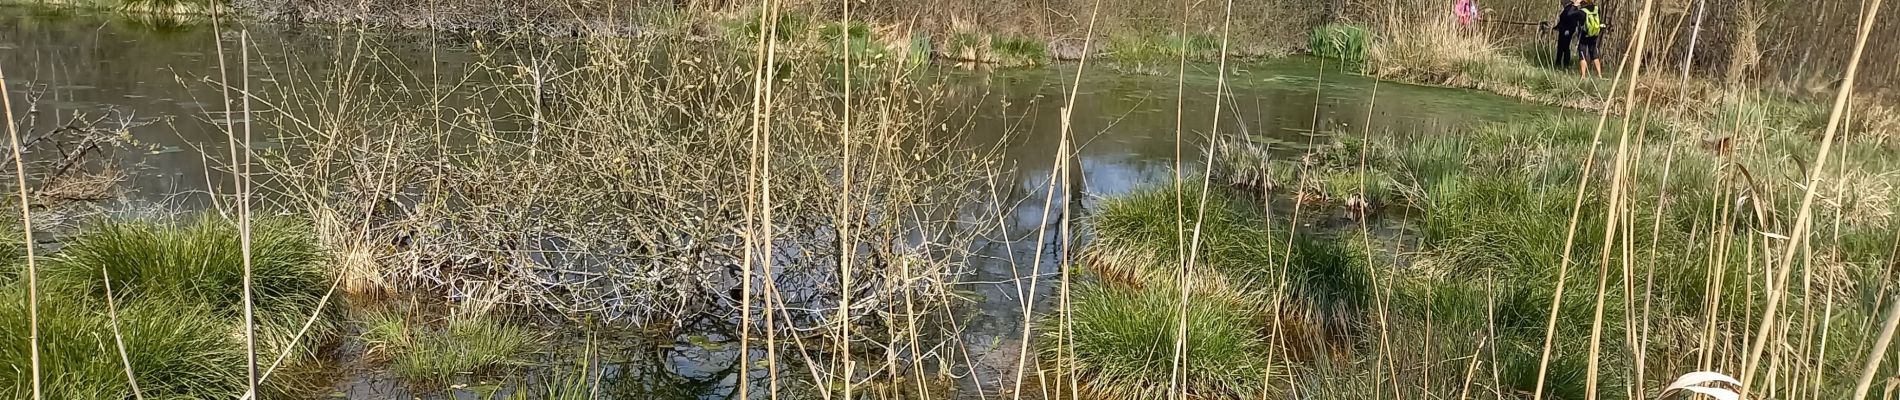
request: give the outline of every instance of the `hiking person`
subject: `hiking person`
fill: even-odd
[[[1601,35],[1611,28],[1606,17],[1602,15],[1595,0],[1580,0],[1579,12],[1583,15],[1582,24],[1578,29],[1578,47],[1580,70],[1584,77],[1589,77],[1591,68],[1594,64],[1599,79],[1604,77],[1601,60]]]
[[[1578,29],[1583,25],[1584,15],[1577,5],[1577,0],[1563,0],[1563,7],[1558,17],[1554,30],[1557,35],[1557,43],[1555,65],[1566,68],[1570,63],[1574,50],[1571,43],[1576,37]]]
[[[1475,0],[1458,0],[1454,5],[1454,12],[1458,18],[1458,22],[1461,27],[1467,27],[1471,25],[1473,21],[1479,19],[1479,9]]]

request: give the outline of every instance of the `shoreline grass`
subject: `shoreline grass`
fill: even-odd
[[[1543,391],[1546,398],[1581,398],[1593,391],[1606,398],[1652,398],[1652,394],[1626,392],[1638,383],[1652,391],[1690,369],[1739,369],[1752,321],[1766,306],[1764,275],[1754,268],[1767,251],[1757,233],[1784,229],[1791,200],[1771,194],[1802,191],[1792,179],[1762,180],[1764,176],[1799,176],[1800,163],[1787,161],[1784,151],[1809,137],[1814,118],[1798,110],[1755,108],[1748,119],[1770,122],[1735,138],[1733,147],[1709,147],[1699,138],[1674,133],[1736,116],[1718,113],[1706,120],[1643,127],[1643,157],[1672,160],[1667,188],[1658,170],[1643,171],[1631,184],[1631,244],[1602,243],[1608,211],[1601,184],[1583,193],[1572,258],[1564,258],[1579,180],[1608,180],[1608,165],[1585,167],[1596,118],[1557,116],[1490,124],[1461,134],[1403,139],[1398,143],[1335,142],[1307,154],[1295,165],[1261,152],[1232,152],[1216,157],[1218,176],[1236,183],[1210,195],[1206,262],[1227,281],[1249,281],[1243,270],[1218,267],[1219,246],[1270,248],[1282,243],[1229,227],[1277,225],[1258,213],[1218,213],[1211,210],[1233,207],[1232,197],[1293,185],[1279,169],[1297,168],[1321,182],[1319,192],[1370,193],[1378,188],[1358,186],[1358,174],[1382,173],[1423,217],[1402,222],[1419,242],[1416,250],[1392,254],[1389,248],[1353,244],[1359,233],[1297,232],[1292,258],[1281,268],[1273,258],[1264,270],[1283,268],[1290,274],[1279,293],[1253,293],[1309,302],[1305,312],[1352,309],[1324,305],[1346,292],[1358,307],[1374,306],[1368,271],[1391,275],[1392,313],[1346,312],[1328,316],[1335,326],[1357,326],[1400,337],[1425,339],[1386,353],[1374,332],[1302,327],[1300,319],[1255,322],[1257,328],[1276,327],[1290,336],[1273,342],[1292,359],[1293,386],[1269,390],[1300,390],[1325,398],[1361,398],[1376,392],[1354,385],[1395,380],[1406,383],[1392,388],[1416,396],[1518,396],[1537,390],[1545,334],[1556,338]],[[1816,282],[1787,296],[1807,325],[1789,334],[1809,335],[1798,346],[1809,350],[1824,345],[1842,352],[1799,367],[1805,377],[1831,370],[1850,370],[1871,349],[1843,350],[1863,341],[1880,298],[1865,291],[1893,291],[1891,250],[1900,202],[1878,186],[1862,191],[1828,193],[1816,219],[1840,221],[1839,240],[1814,243],[1817,256],[1795,264]],[[1165,256],[1173,237],[1172,191],[1141,191],[1107,200],[1091,224],[1107,224],[1084,250],[1084,257],[1146,249]],[[1844,161],[1849,176],[1886,176],[1898,165],[1888,151],[1850,153]],[[1639,260],[1629,270],[1597,263],[1606,246]],[[1849,381],[1829,378],[1815,381],[1814,393],[1845,393]],[[1602,311],[1601,352],[1591,349],[1591,320]],[[1589,356],[1603,366],[1594,389],[1584,383]],[[1400,371],[1387,376],[1367,376],[1370,363],[1393,363]],[[1365,170],[1335,165],[1348,154],[1365,156]],[[1559,298],[1556,272],[1567,259],[1570,273]],[[1556,332],[1545,332],[1553,300],[1558,300]],[[1141,204],[1151,216],[1131,219],[1129,208]],[[1112,283],[1093,290],[1143,290]],[[1301,335],[1316,328],[1335,334]],[[1614,284],[1599,293],[1598,281]]]

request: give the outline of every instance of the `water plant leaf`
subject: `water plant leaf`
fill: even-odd
[[[1705,386],[1700,386],[1707,383],[1716,382],[1739,386],[1742,382],[1732,377],[1718,372],[1708,371],[1698,371],[1684,374],[1662,391],[1664,396],[1679,390],[1684,390],[1722,400],[1738,400],[1742,397],[1732,390]]]

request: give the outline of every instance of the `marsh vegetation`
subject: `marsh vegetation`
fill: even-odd
[[[1701,370],[1733,375],[1747,398],[1881,398],[1900,380],[1891,337],[1900,302],[1899,116],[1880,87],[1800,88],[1809,71],[1733,54],[1720,75],[1639,34],[1623,52],[1665,70],[1620,68],[1617,80],[1589,79],[1539,63],[1535,42],[1496,26],[1460,27],[1436,14],[1391,12],[1399,3],[1100,4],[934,4],[756,4],[458,4],[424,20],[405,2],[232,3],[242,13],[294,7],[306,21],[355,20],[258,41],[249,22],[179,29],[201,45],[192,70],[140,77],[187,87],[163,100],[193,112],[153,121],[108,108],[73,111],[98,88],[52,83],[80,68],[1,58],[9,106],[20,214],[0,237],[0,364],[0,398],[120,399],[257,397],[1010,399],[1670,398],[1676,378]],[[1623,7],[1631,30],[1679,31],[1682,27]],[[167,151],[152,129],[215,133]],[[491,32],[367,34],[374,24]],[[1724,32],[1725,51],[1747,53],[1751,34]],[[1508,19],[1542,9],[1503,3],[1493,18]],[[1744,17],[1763,21],[1776,4],[1749,4]],[[1261,61],[1298,52],[1314,55],[1284,65]],[[152,162],[176,151],[195,165]],[[17,64],[37,67],[21,89]],[[626,36],[624,22],[660,33]]]

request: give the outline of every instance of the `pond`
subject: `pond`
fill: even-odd
[[[1063,64],[1034,69],[972,70],[930,65],[922,80],[941,82],[948,93],[947,112],[968,124],[969,134],[952,145],[995,148],[1012,175],[1001,205],[1007,205],[1004,239],[983,243],[983,253],[991,258],[963,281],[974,311],[961,333],[969,365],[952,367],[964,382],[995,389],[1012,380],[1025,321],[1023,297],[1045,310],[1053,299],[1059,254],[1043,244],[1065,234],[1055,223],[1061,212],[1042,208],[1063,133],[1062,113],[1072,85],[1077,83],[1071,125],[1075,149],[1073,190],[1049,202],[1076,205],[1084,215],[1095,199],[1169,181],[1177,172],[1195,174],[1214,135],[1245,135],[1295,151],[1333,131],[1390,135],[1435,135],[1506,117],[1562,111],[1478,92],[1390,83],[1345,73],[1327,61],[1304,56],[1229,65],[1223,82],[1218,65],[1194,63],[1180,78],[1167,63],[1158,73],[1129,72],[1103,63],[1091,63],[1076,83],[1077,64]],[[155,207],[191,209],[207,207],[215,193],[229,193],[231,179],[219,168],[230,150],[218,87],[218,40],[233,52],[238,34],[199,23],[153,23],[120,17],[0,8],[0,61],[23,133],[48,132],[81,121],[99,120],[127,140],[105,152],[124,178],[109,199],[96,201],[104,209]],[[478,60],[467,37],[448,38],[420,32],[377,32],[364,37],[331,27],[251,25],[248,32],[258,63],[252,90],[271,93],[292,80],[285,63],[329,61],[362,54],[383,63],[446,76],[460,76]],[[645,371],[674,378],[647,382],[690,382],[696,396],[719,399],[732,391],[731,371],[719,365],[735,359],[725,336],[682,335],[647,367],[626,366],[619,371]],[[359,377],[339,380],[337,395],[349,398],[386,398],[399,395],[388,381]],[[272,132],[256,132],[254,147],[273,147]],[[366,41],[378,51],[358,54],[351,47]],[[1031,275],[1042,275],[1037,288],[1027,284]]]

